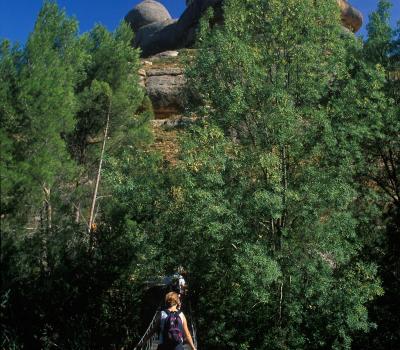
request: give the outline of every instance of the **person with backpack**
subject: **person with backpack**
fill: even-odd
[[[159,333],[159,338],[160,342],[158,346],[157,350],[183,350],[184,339],[185,339],[192,350],[196,350],[190,333],[188,327],[185,315],[179,310],[180,306],[180,299],[178,293],[174,292],[170,292],[166,294],[165,299],[166,308],[157,314],[157,320],[152,328],[147,335],[138,346],[139,347],[148,341],[158,329]]]

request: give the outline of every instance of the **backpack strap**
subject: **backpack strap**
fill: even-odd
[[[172,314],[176,314],[179,315],[183,312],[181,310],[173,311],[171,311],[167,309],[164,310],[164,311],[167,315],[168,316]]]

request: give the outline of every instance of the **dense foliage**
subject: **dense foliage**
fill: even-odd
[[[133,304],[140,296],[140,290],[131,280],[136,278],[138,255],[144,251],[139,228],[133,226],[129,232],[105,225],[106,205],[110,190],[103,178],[96,199],[92,229],[87,228],[103,142],[105,146],[105,164],[123,149],[135,149],[138,155],[145,151],[151,139],[149,124],[150,114],[142,108],[144,93],[138,82],[139,53],[131,47],[132,34],[127,25],[121,24],[113,34],[98,25],[89,33],[78,36],[76,20],[68,18],[53,2],[46,2],[41,10],[34,29],[24,48],[13,47],[6,41],[2,42],[1,61],[1,192],[1,242],[2,274],[1,304],[2,348],[40,349],[57,347],[66,349],[109,348],[111,344],[124,344],[137,337],[139,328]],[[105,141],[105,125],[109,124]]]
[[[2,41],[0,57],[1,225],[1,347],[5,349],[119,349],[134,345],[154,311],[143,286],[150,279],[173,271],[178,265],[187,268],[193,309],[197,322],[199,347],[209,349],[395,349],[400,340],[399,327],[399,226],[400,92],[399,80],[400,31],[389,28],[390,1],[380,0],[368,24],[368,40],[357,39],[342,28],[336,1],[290,0],[226,0],[224,4],[224,25],[216,25],[208,12],[201,25],[196,56],[188,68],[188,112],[197,116],[197,122],[181,132],[180,157],[175,166],[168,165],[152,147],[151,108],[138,81],[139,51],[131,48],[132,33],[124,23],[112,34],[100,25],[84,35],[78,35],[76,21],[67,17],[53,2],[45,2],[32,34],[23,48]]]

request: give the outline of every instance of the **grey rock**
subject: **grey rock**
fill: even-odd
[[[174,50],[169,50],[167,51],[161,52],[151,57],[150,59],[166,58],[177,57],[179,54],[179,52]]]
[[[160,76],[164,75],[171,76],[183,75],[183,69],[179,67],[167,67],[165,68],[159,68],[151,69],[146,72],[147,76]]]
[[[148,77],[146,81],[146,90],[152,102],[155,109],[160,109],[174,107],[178,108],[183,106],[184,102],[182,97],[182,93],[186,82],[184,75],[180,74],[181,75],[173,74],[153,75],[149,72],[147,72]]]
[[[163,22],[171,19],[171,16],[166,8],[162,4],[157,1],[153,0],[144,0],[132,9],[125,17],[125,21],[129,23],[134,32],[135,32],[140,28],[146,25],[156,22]]]
[[[142,51],[142,57],[148,57],[164,51],[173,50],[191,46],[195,41],[196,31],[201,17],[208,7],[212,6],[215,10],[216,18],[222,19],[222,12],[221,7],[223,0],[192,0],[180,18],[176,22],[167,17],[154,22],[155,17],[151,17],[151,21],[144,22],[142,12],[135,11],[140,5],[148,2],[157,3],[155,0],[145,0],[126,16],[125,19],[137,33],[134,43],[134,47],[140,47]],[[145,10],[152,8],[146,4]]]
[[[173,48],[177,48],[177,37],[175,31],[176,20],[168,20],[163,22],[156,22],[143,27],[138,30],[134,44],[135,47],[140,47],[142,51],[142,57],[148,57],[161,52],[169,50]]]
[[[161,31],[165,28],[176,22],[176,20],[170,19],[166,20],[152,23],[141,27],[137,32],[135,36],[134,45],[136,47],[144,48],[150,46],[155,45],[159,45],[153,41],[155,41],[154,37]]]

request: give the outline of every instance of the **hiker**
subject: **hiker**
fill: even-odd
[[[177,293],[181,296],[185,295],[186,294],[187,286],[186,282],[183,276],[181,276],[187,272],[182,268],[184,267],[180,267],[176,270],[178,271],[172,275],[164,277],[164,283],[169,291],[172,291]]]
[[[182,296],[186,294],[187,286],[186,282],[183,276],[186,276],[187,273],[185,269],[181,266],[179,267],[178,268],[178,272],[179,276],[178,280],[179,292],[180,296]]]
[[[165,299],[166,308],[158,313],[156,321],[146,336],[136,347],[139,348],[145,344],[153,335],[157,331],[159,331],[160,344],[158,346],[157,350],[183,350],[184,339],[186,341],[192,350],[196,350],[190,333],[188,327],[185,315],[179,310],[180,304],[179,295],[175,292],[170,292],[166,294]]]

